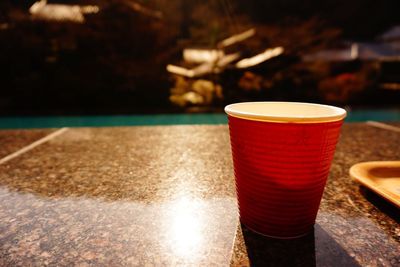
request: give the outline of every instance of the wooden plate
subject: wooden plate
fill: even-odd
[[[367,162],[360,163],[353,165],[350,169],[350,176],[355,180],[377,193],[394,204],[398,207],[400,207],[400,161],[373,161]]]

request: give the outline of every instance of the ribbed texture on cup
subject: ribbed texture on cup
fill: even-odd
[[[283,123],[254,121],[228,116],[237,193],[241,222],[254,231],[270,236],[288,238],[302,235],[310,231],[313,227],[337,142],[340,132],[342,121],[322,123]]]

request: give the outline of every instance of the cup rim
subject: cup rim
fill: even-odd
[[[248,120],[272,122],[301,123],[311,123],[330,122],[341,121],[346,117],[347,113],[343,108],[327,105],[314,103],[298,102],[265,101],[260,101],[258,102],[244,102],[234,103],[226,106],[224,110],[230,116]],[[289,107],[293,110],[284,114],[279,114],[272,112],[268,112],[267,107],[271,108],[273,106],[282,108],[283,106]],[[311,115],[306,112],[300,113],[303,108],[317,108],[320,110],[325,112],[325,114],[316,114]],[[260,112],[249,110],[247,109],[250,105],[256,105],[259,107],[265,106],[265,112]],[[244,107],[246,110],[239,110]]]

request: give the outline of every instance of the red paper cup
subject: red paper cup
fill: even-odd
[[[231,144],[236,184],[237,195],[241,222],[253,231],[272,237],[281,238],[295,238],[306,234],[313,229],[317,213],[341,128],[346,113],[344,109],[331,106],[307,103],[277,102],[248,102],[228,105],[225,110],[228,115]]]

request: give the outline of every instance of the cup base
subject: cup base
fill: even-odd
[[[276,239],[286,240],[291,239],[295,239],[303,237],[309,234],[314,229],[314,225],[313,224],[312,228],[304,233],[298,235],[292,236],[278,236],[265,234],[255,230],[250,227],[246,224],[242,222],[241,222],[246,228],[255,233],[265,237]]]

